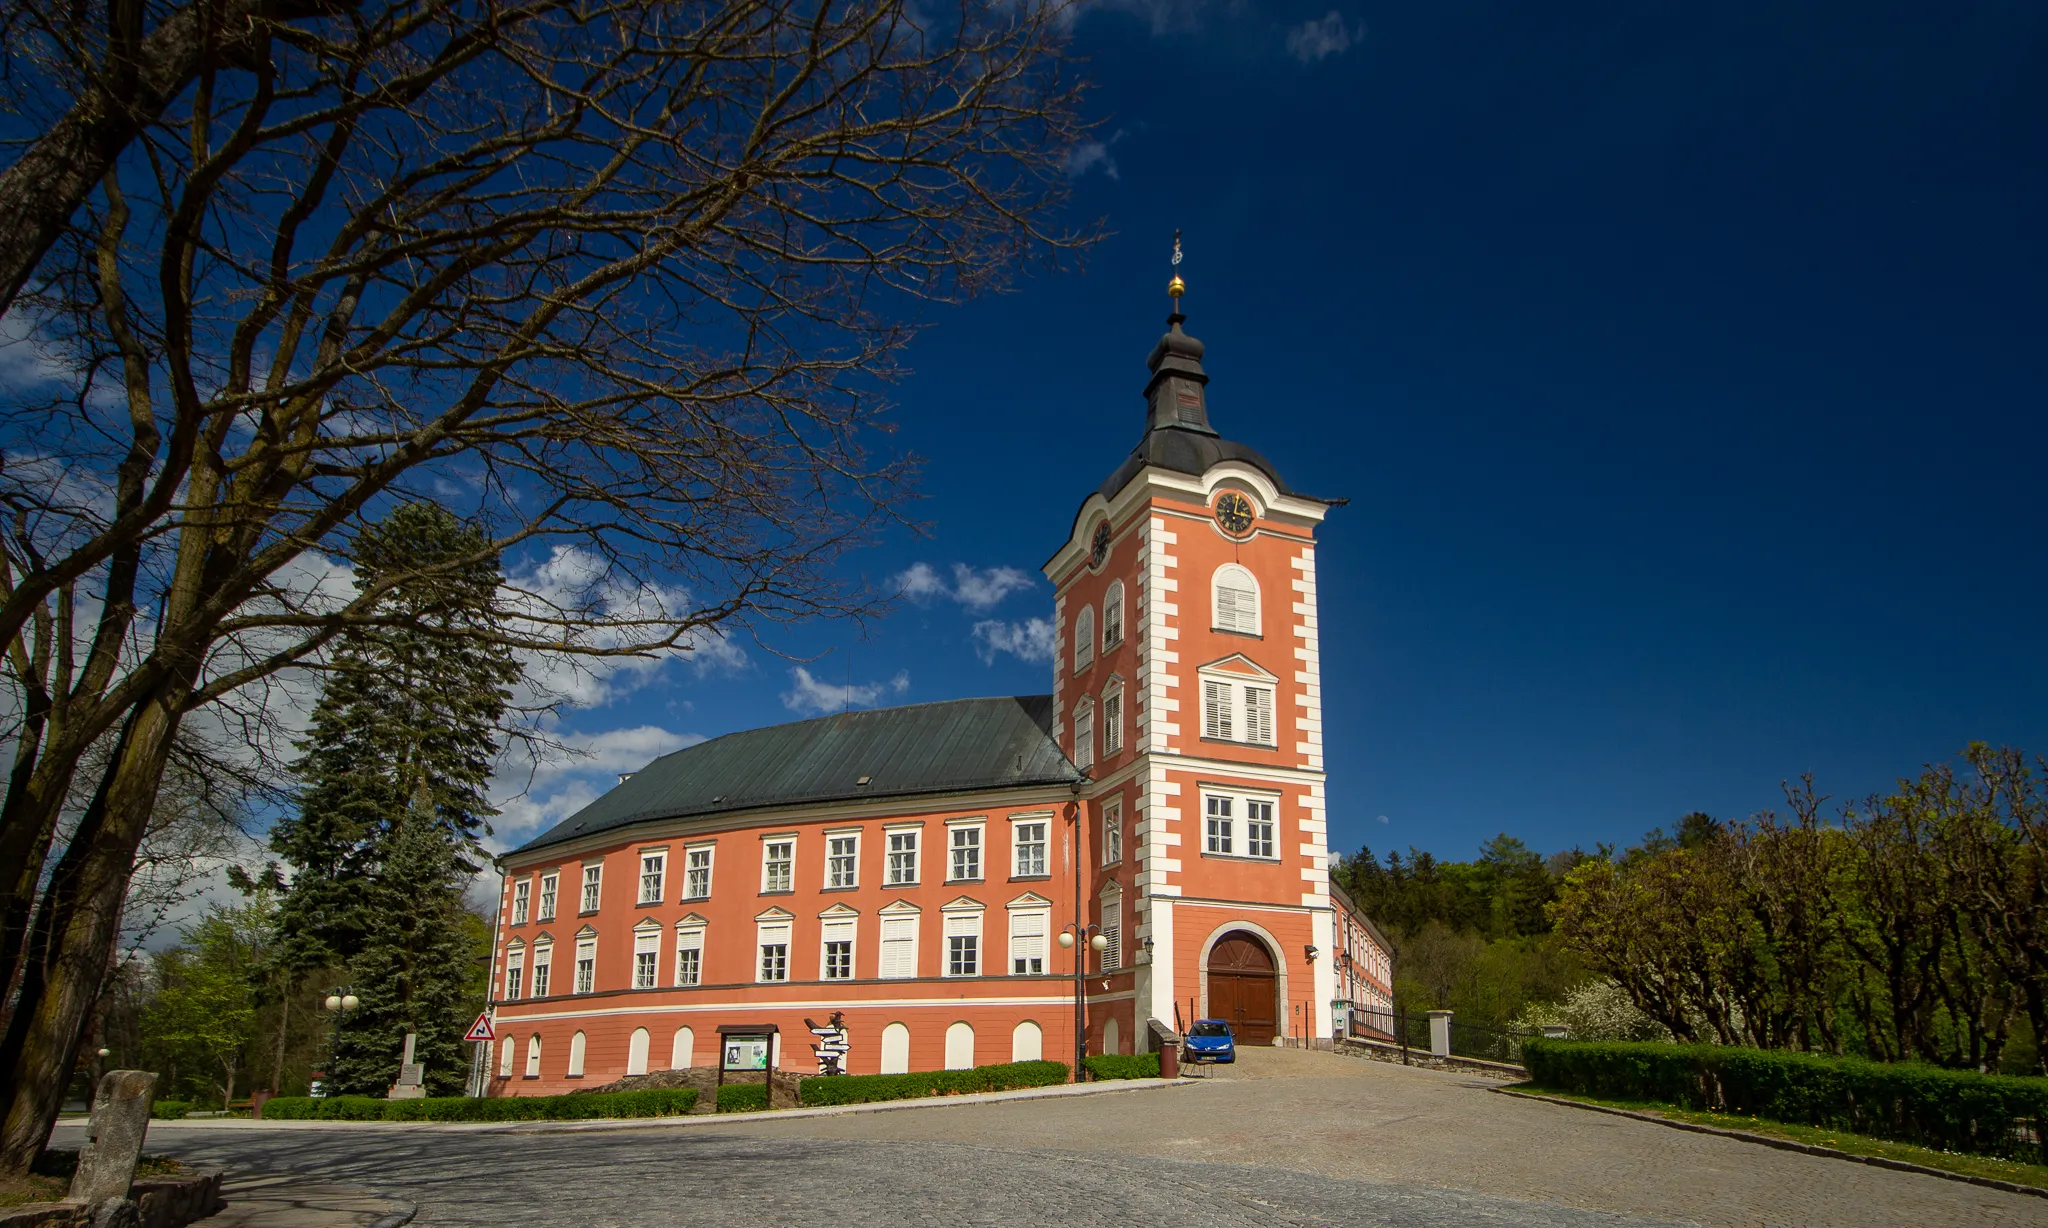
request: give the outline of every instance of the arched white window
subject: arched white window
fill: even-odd
[[[509,1078],[512,1072],[516,1054],[516,1039],[508,1035],[504,1039],[501,1046],[498,1072],[498,1076],[502,1078]]]
[[[1124,687],[1121,677],[1113,677],[1102,693],[1101,712],[1101,732],[1102,752],[1105,757],[1120,752],[1123,746],[1124,700]]]
[[[672,1042],[671,1069],[687,1069],[691,1067],[694,1057],[694,1033],[692,1027],[684,1026],[676,1029]]]
[[[528,1043],[525,1073],[526,1077],[539,1077],[541,1073],[541,1062],[542,1040],[540,1034],[536,1033],[531,1035]]]
[[[1117,1054],[1120,1049],[1120,1027],[1116,1018],[1112,1017],[1105,1022],[1103,1031],[1102,1048],[1103,1053],[1109,1055]]]
[[[641,1027],[634,1030],[630,1038],[626,1075],[645,1075],[648,1071],[651,1036],[647,1028]]]
[[[1041,1060],[1043,1055],[1043,1034],[1039,1025],[1029,1020],[1018,1023],[1013,1031],[1012,1062]]]
[[[584,1072],[585,1059],[587,1043],[585,1033],[577,1030],[571,1038],[567,1075],[571,1077],[581,1077]]]
[[[1077,673],[1085,669],[1092,663],[1095,647],[1095,619],[1092,607],[1083,607],[1076,617],[1073,642],[1073,669]]]
[[[964,1021],[950,1024],[945,1037],[945,1069],[972,1069],[975,1064],[974,1055],[975,1034],[972,1026]]]
[[[1258,583],[1249,570],[1235,562],[1218,567],[1212,582],[1212,627],[1219,630],[1255,635],[1261,634]]]
[[[892,1022],[885,1027],[882,1034],[880,1061],[880,1073],[887,1074],[909,1073],[910,1035],[908,1028],[900,1022]]]
[[[1102,621],[1102,645],[1105,651],[1121,643],[1124,633],[1124,586],[1122,580],[1113,580],[1107,588],[1104,595]]]
[[[1073,714],[1073,762],[1080,768],[1087,769],[1096,761],[1094,700],[1085,698],[1076,707]]]

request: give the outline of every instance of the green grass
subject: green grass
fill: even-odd
[[[1688,1123],[1743,1131],[1827,1148],[1847,1154],[1882,1158],[1969,1176],[1995,1179],[2048,1189],[2048,1166],[1944,1151],[1837,1130],[1771,1121],[1763,1118],[1686,1109],[1663,1103],[1594,1097],[1521,1084],[1507,1090],[1531,1092],[1563,1100],[1646,1113]]]

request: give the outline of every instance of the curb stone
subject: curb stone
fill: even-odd
[[[1506,1087],[1496,1087],[1488,1090],[1525,1099],[1629,1118],[1691,1132],[1718,1136],[1804,1154],[1859,1163],[1892,1170],[1930,1176],[2017,1194],[2048,1198],[2048,1189],[1998,1179],[1959,1173],[1879,1156],[1865,1156],[1763,1134],[1688,1122],[1651,1113],[1593,1104]]]

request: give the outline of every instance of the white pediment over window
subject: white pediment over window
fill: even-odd
[[[942,905],[941,912],[976,911],[985,911],[985,905],[978,901],[966,896],[961,896],[952,901]]]
[[[1278,676],[1260,666],[1242,654],[1233,654],[1219,660],[1198,667],[1199,671],[1232,674],[1269,681],[1279,681]]]
[[[793,921],[793,914],[778,907],[772,907],[756,915],[757,922],[776,921]]]
[[[896,900],[878,910],[881,916],[915,916],[921,914],[921,909],[916,905],[906,900]]]
[[[843,903],[836,903],[819,914],[820,918],[828,920],[858,918],[859,910]]]
[[[1040,909],[1049,907],[1053,901],[1034,892],[1028,892],[1007,903],[1006,907],[1010,909]]]
[[[662,927],[660,922],[651,917],[641,919],[634,927],[635,934],[659,931]]]
[[[688,928],[700,928],[708,925],[707,919],[693,912],[675,922],[675,926],[679,929]]]
[[[589,938],[593,938],[597,936],[597,932],[593,926],[586,924],[577,932],[576,936],[578,939]]]

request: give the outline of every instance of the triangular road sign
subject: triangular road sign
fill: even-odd
[[[495,1034],[492,1026],[490,1013],[487,1009],[479,1015],[463,1038],[467,1042],[483,1042],[495,1040]]]

